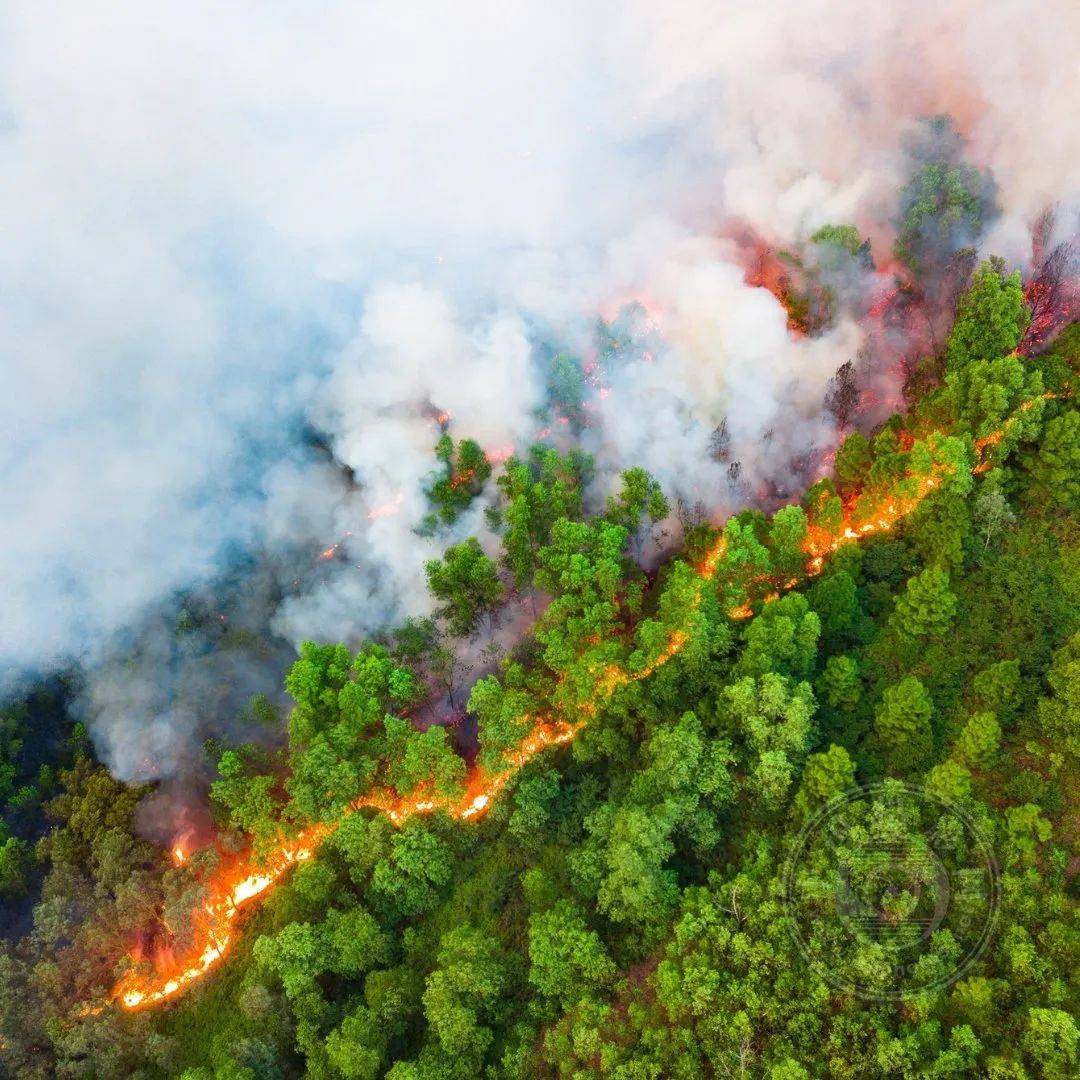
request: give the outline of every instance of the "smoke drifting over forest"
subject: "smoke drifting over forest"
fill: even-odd
[[[10,688],[29,674],[78,663],[88,670],[83,706],[100,753],[124,780],[183,773],[211,716],[233,716],[253,691],[274,684],[289,646],[306,638],[353,639],[430,608],[422,566],[456,538],[487,537],[483,497],[446,532],[417,535],[439,467],[432,449],[443,427],[500,457],[541,437],[562,446],[574,437],[596,460],[595,498],[629,465],[645,466],[683,506],[716,518],[767,492],[793,492],[837,437],[837,417],[823,403],[842,363],[859,360],[884,412],[898,400],[901,378],[888,363],[905,346],[865,317],[889,281],[882,269],[845,270],[840,309],[821,333],[794,335],[781,300],[755,283],[746,236],[771,250],[805,244],[822,225],[854,223],[887,263],[899,216],[898,196],[924,154],[918,119],[948,113],[963,140],[962,159],[988,177],[981,231],[940,238],[1024,266],[1035,221],[1052,206],[1059,235],[1076,232],[1080,16],[1070,2],[827,2],[719,8],[714,3],[632,4],[393,5],[391,9],[190,4],[151,13],[144,4],[37,3],[0,15],[0,157],[8,191],[0,206],[0,346],[9,388],[0,406],[5,439],[0,460],[0,661]],[[583,358],[586,416],[563,415],[549,377],[557,353]],[[202,630],[187,643],[174,632],[179,605],[219,620],[235,651],[223,660]],[[244,645],[270,627],[282,649]],[[229,701],[206,701],[205,689],[226,684]]]

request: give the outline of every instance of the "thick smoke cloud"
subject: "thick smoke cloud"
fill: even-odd
[[[454,536],[484,531],[479,508],[437,542],[416,538],[441,410],[451,413],[451,431],[493,447],[528,443],[544,392],[537,359],[549,345],[589,352],[596,314],[638,299],[655,315],[663,342],[651,359],[613,373],[586,436],[606,485],[624,464],[646,464],[677,494],[719,513],[786,469],[792,453],[831,438],[819,404],[829,376],[864,344],[856,323],[843,319],[825,337],[793,340],[778,302],[745,283],[722,225],[737,220],[771,242],[796,243],[827,222],[854,221],[886,253],[906,167],[904,135],[919,114],[951,112],[968,141],[968,159],[994,173],[1001,213],[985,243],[1013,260],[1025,257],[1030,221],[1055,202],[1063,229],[1075,228],[1080,150],[1076,125],[1078,12],[1068,0],[761,3],[734,8],[698,0],[665,4],[165,4],[44,1],[0,14],[0,232],[0,355],[7,391],[0,402],[0,661],[10,687],[25,673],[75,661],[103,667],[86,696],[100,748],[122,776],[148,777],[183,768],[194,722],[139,677],[126,686],[112,660],[122,631],[150,619],[178,593],[213,582],[239,553],[254,551],[289,595],[260,612],[286,640],[363,634],[404,613],[425,611],[421,564]],[[733,491],[708,441],[723,420],[746,485]],[[309,551],[340,540],[344,557],[308,579]]]

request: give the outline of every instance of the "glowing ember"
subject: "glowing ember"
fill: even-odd
[[[373,508],[367,514],[368,520],[376,520],[394,515],[400,510],[404,496],[399,492],[391,502]]]
[[[767,242],[748,228],[742,227],[734,229],[731,238],[737,247],[737,255],[742,264],[746,283],[752,287],[766,289],[779,301],[787,316],[788,330],[797,336],[804,336],[809,329],[807,297],[800,295],[793,278],[793,271],[796,265],[789,257],[785,258]]]
[[[726,539],[721,535],[702,561],[698,568],[699,575],[706,580],[712,580],[715,574],[720,561],[726,553],[727,548]]]
[[[514,444],[505,444],[505,445],[489,448],[485,448],[484,453],[489,462],[493,465],[501,463],[513,456],[515,449]]]
[[[1080,312],[1080,286],[1077,281],[1078,252],[1075,239],[1065,241],[1050,250],[1049,245],[1053,231],[1053,216],[1047,215],[1038,223],[1033,236],[1032,259],[1032,275],[1024,286],[1024,299],[1030,311],[1031,319],[1020,346],[1020,353],[1029,355],[1043,347],[1064,327],[1075,320]]]
[[[476,471],[474,468],[469,468],[454,475],[450,482],[451,489],[456,489],[468,483],[474,478]]]
[[[1053,399],[1058,396],[1051,391],[1047,391],[1039,397],[1023,402],[1018,408],[1015,414],[1007,420],[1003,427],[975,441],[975,448],[981,459],[976,465],[972,472],[977,475],[985,473],[992,467],[993,461],[986,456],[986,451],[1000,444],[1009,430],[1016,422],[1020,415],[1027,412],[1040,401]]]
[[[354,534],[350,531],[346,531],[341,539],[319,553],[317,557],[317,561],[328,561],[334,558],[341,550],[346,540]]]

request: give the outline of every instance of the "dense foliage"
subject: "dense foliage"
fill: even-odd
[[[723,528],[690,527],[683,552],[647,575],[632,556],[670,507],[649,474],[629,469],[619,493],[590,515],[583,499],[588,460],[538,447],[500,472],[502,553],[494,560],[472,539],[426,567],[440,615],[352,652],[343,645],[306,645],[286,681],[294,702],[285,749],[219,748],[213,795],[224,852],[249,843],[262,850],[315,821],[341,824],[253,917],[227,965],[174,1006],[157,1012],[90,1011],[129,960],[133,928],[143,928],[142,953],[190,946],[203,887],[223,852],[205,851],[178,869],[133,831],[139,792],[116,785],[77,741],[47,811],[55,825],[36,847],[44,881],[28,935],[0,955],[1,1066],[17,1077],[378,1078],[766,1076],[772,1078],[913,1076],[1070,1077],[1080,1074],[1080,930],[1076,918],[1077,761],[1080,754],[1080,419],[1072,394],[1080,359],[1080,328],[1070,327],[1042,357],[1017,355],[1027,316],[1018,280],[989,263],[975,274],[942,355],[939,385],[870,438],[853,433],[836,453],[835,480],[817,483],[798,507],[740,513]],[[962,928],[939,931],[920,964],[943,977],[899,1001],[835,987],[798,954],[785,905],[785,865],[802,827],[835,795],[894,777],[960,807],[991,842],[1000,869],[1001,913],[990,945],[958,980],[945,978],[961,947]],[[454,642],[493,622],[508,590],[543,601],[531,631],[473,685],[468,700],[479,768],[497,770],[540,716],[587,722],[571,745],[533,758],[476,822],[437,813],[394,826],[383,813],[348,806],[364,790],[464,792],[468,770],[447,729],[409,722],[460,685]],[[896,527],[838,547],[815,577],[803,578],[807,536],[911,494],[931,475],[940,481]],[[434,491],[431,530],[460,513],[491,472],[473,443],[440,443],[448,481]],[[975,213],[960,176],[944,172],[919,179],[903,245],[916,258],[935,200],[960,221]],[[833,953],[839,980],[880,989],[891,945],[855,940]],[[19,889],[30,846],[0,837],[0,888]],[[865,828],[901,836],[919,825],[878,795]],[[837,229],[818,240],[857,255],[859,237]],[[771,599],[761,581],[799,582]],[[572,396],[562,360],[552,376]]]

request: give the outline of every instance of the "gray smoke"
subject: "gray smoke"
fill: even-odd
[[[7,391],[0,402],[0,661],[8,688],[34,672],[79,662],[90,672],[85,705],[99,750],[123,778],[165,776],[188,767],[195,745],[235,703],[200,706],[194,688],[229,682],[238,694],[273,682],[178,649],[173,622],[185,594],[217,589],[224,573],[253,557],[270,584],[251,602],[250,621],[285,639],[357,637],[427,608],[421,563],[460,535],[486,535],[480,505],[434,540],[415,535],[435,467],[436,411],[449,412],[451,432],[495,449],[524,446],[544,428],[544,349],[594,350],[596,317],[638,300],[654,322],[649,358],[608,370],[592,394],[584,444],[598,456],[600,496],[627,464],[648,466],[674,495],[720,516],[769,479],[793,484],[792,458],[836,439],[821,402],[833,372],[867,345],[861,323],[844,313],[824,335],[795,339],[775,298],[748,285],[724,225],[738,221],[772,244],[799,244],[825,223],[853,222],[887,255],[909,162],[904,138],[921,114],[952,113],[974,166],[992,171],[1000,213],[982,244],[1016,262],[1027,256],[1030,223],[1051,203],[1062,231],[1075,230],[1080,154],[1076,124],[1078,12],[1069,0],[913,0],[884,6],[841,0],[746,5],[613,3],[224,5],[45,0],[0,14],[0,162],[7,192],[0,204],[0,353]],[[724,422],[742,485],[732,486],[709,441]],[[340,555],[312,568],[315,553],[337,542]]]

